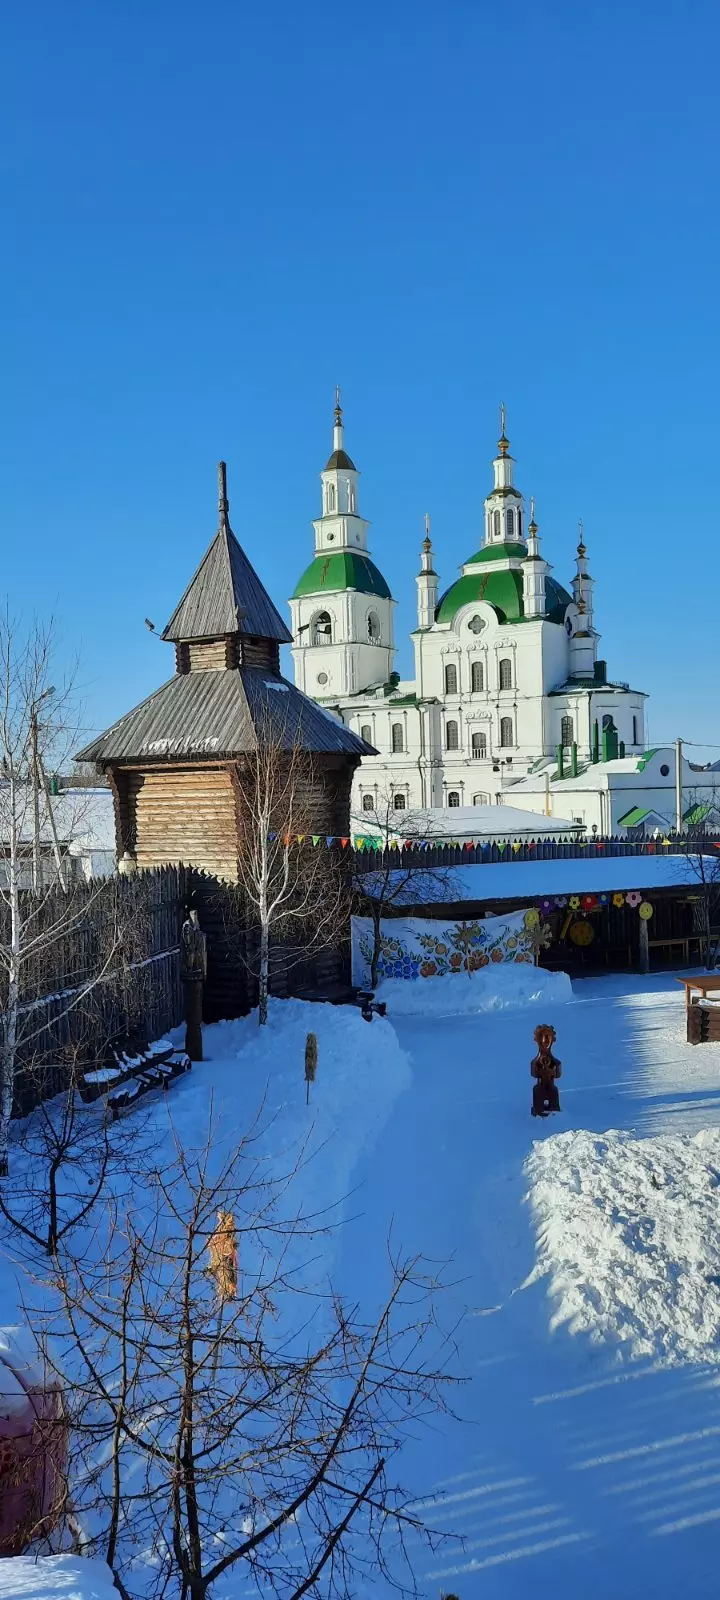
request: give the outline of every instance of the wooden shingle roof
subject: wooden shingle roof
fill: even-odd
[[[269,739],[288,750],[299,744],[312,754],[337,754],[356,758],[377,752],[279,674],[262,668],[242,667],[231,670],[209,671],[176,675],[82,750],[77,759],[102,764],[225,758],[252,752]]]
[[[230,528],[224,462],[218,466],[220,490],[218,531],[162,633],[162,639],[175,642],[214,638],[237,632],[283,643],[292,643],[292,636]]]

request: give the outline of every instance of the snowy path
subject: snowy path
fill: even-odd
[[[423,1593],[457,1590],[463,1600],[516,1600],[531,1594],[625,1599],[647,1588],[656,1597],[704,1595],[711,1591],[720,1550],[720,1369],[685,1366],[659,1370],[648,1362],[621,1361],[612,1345],[592,1346],[585,1335],[550,1331],[547,1279],[520,1290],[537,1258],[522,1166],[534,1140],[568,1129],[633,1129],[640,1137],[720,1126],[720,1046],[686,1047],[681,989],[670,978],[588,981],[575,985],[576,1002],[552,1014],[564,1067],[562,1117],[540,1126],[529,1118],[532,1012],[442,1020],[398,1018],[394,1026],[412,1064],[413,1087],[398,1100],[377,1145],[355,1173],[357,1217],[344,1228],[340,1272],[348,1289],[372,1284],[390,1223],[396,1239],[439,1260],[454,1256],[455,1304],[471,1307],[460,1336],[463,1365],[470,1381],[455,1400],[464,1422],[442,1419],[434,1435],[405,1447],[405,1482],[423,1487],[427,1519],[464,1537],[464,1550],[446,1545],[436,1555],[418,1554]]]

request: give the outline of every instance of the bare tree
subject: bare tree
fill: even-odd
[[[459,896],[453,867],[438,866],[418,867],[416,863],[417,850],[427,843],[442,843],[420,814],[395,809],[392,791],[377,796],[372,812],[364,811],[355,821],[357,835],[368,837],[368,847],[374,851],[371,867],[360,854],[355,856],[351,879],[352,902],[355,913],[370,920],[372,926],[371,987],[376,987],[379,960],[382,947],[382,923],[385,918],[422,902],[447,903]]]
[[[338,852],[325,849],[326,829],[318,824],[323,803],[321,774],[318,761],[303,747],[300,731],[286,738],[281,725],[267,719],[257,730],[257,749],[238,767],[238,807],[240,822],[238,881],[241,900],[258,932],[258,951],[255,965],[259,991],[259,1024],[267,1023],[271,943],[283,941],[285,965],[304,960],[314,953],[331,946],[344,936],[348,912],[348,878]],[[253,949],[252,928],[248,948]]]
[[[46,1026],[36,1008],[40,979],[46,979],[46,994],[58,990],[58,955],[85,923],[93,899],[112,894],[112,880],[97,885],[88,899],[87,886],[75,876],[66,841],[59,835],[47,771],[62,763],[75,741],[76,729],[72,681],[51,683],[53,628],[36,623],[24,631],[5,614],[0,620],[0,994],[3,1009],[0,1024],[0,1177],[7,1173],[9,1132],[18,1063],[28,1068],[43,1060],[43,1044],[47,1044]],[[105,936],[80,977],[65,967],[61,991],[54,1004],[54,1022],[85,1004],[90,991],[106,975],[122,948],[122,932],[111,917],[105,922]],[[80,833],[84,823],[81,802],[69,825]]]
[[[437,1281],[420,1260],[389,1255],[390,1290],[376,1319],[368,1325],[310,1268],[318,1234],[332,1225],[332,1217],[293,1215],[289,1200],[292,1175],[268,1181],[253,1130],[224,1156],[212,1119],[205,1144],[192,1155],[177,1144],[175,1160],[154,1174],[152,1199],[113,1217],[106,1249],[98,1259],[62,1259],[56,1282],[61,1311],[44,1313],[46,1360],[74,1379],[67,1400],[75,1445],[71,1472],[76,1514],[95,1530],[86,1553],[105,1556],[122,1596],[132,1595],[134,1585],[202,1600],[235,1567],[246,1582],[289,1600],[311,1593],[346,1599],[370,1572],[406,1589],[413,1586],[406,1535],[434,1537],[408,1504],[395,1478],[394,1461],[408,1430],[444,1408],[451,1345],[434,1314]]]
[[[707,969],[711,970],[716,966],[720,949],[720,847],[717,836],[720,831],[720,792],[716,789],[697,789],[692,795],[686,818],[686,832],[683,845],[697,885],[696,915],[695,920]]]

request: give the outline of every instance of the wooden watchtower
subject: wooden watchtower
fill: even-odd
[[[79,759],[95,763],[108,777],[115,799],[118,860],[126,857],[140,868],[181,861],[235,881],[243,826],[237,780],[240,764],[251,759],[261,738],[273,738],[289,750],[299,746],[311,756],[312,789],[307,805],[310,826],[317,835],[342,837],[350,834],[350,795],[353,773],[362,755],[375,752],[282,676],[278,648],[292,637],[229,526],[225,463],[219,463],[219,528],[161,636],[175,648],[175,675],[80,752]]]

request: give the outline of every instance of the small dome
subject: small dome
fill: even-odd
[[[361,552],[344,551],[326,555],[317,555],[302,575],[293,594],[293,599],[306,595],[327,592],[336,592],[349,589],[387,599],[391,598],[390,590],[381,572],[367,555]]]
[[[326,471],[341,469],[356,471],[357,469],[349,456],[344,449],[337,449],[331,455],[324,469]]]

